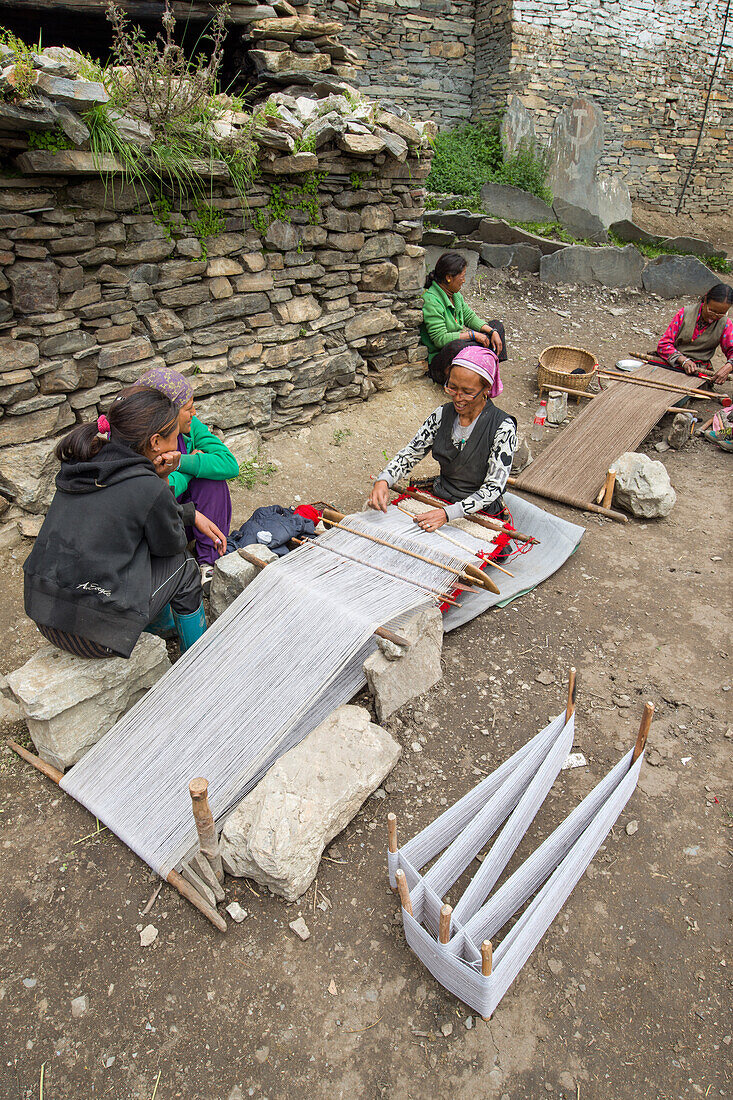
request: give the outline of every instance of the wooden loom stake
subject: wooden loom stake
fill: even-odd
[[[388,851],[393,854],[397,852],[397,819],[395,813],[388,813],[387,817],[388,829]]]
[[[469,564],[465,565],[463,571],[459,570],[430,558],[416,553],[377,537],[349,527],[336,520],[329,517],[324,510],[323,521],[348,533],[389,548],[458,576],[465,583],[474,582],[489,591],[499,595],[499,590],[492,580],[484,575],[480,570]],[[329,509],[331,516],[338,516],[343,519],[344,515],[333,510]]]
[[[210,863],[218,881],[222,883],[224,875],[214,820],[208,801],[208,782],[205,778],[197,777],[189,782],[189,791],[192,801],[194,818],[199,839],[200,850]]]
[[[571,667],[569,671],[568,690],[565,720],[566,724],[573,715],[575,710],[576,684],[576,667]]]
[[[409,915],[413,915],[412,906],[408,887],[405,875],[403,870],[400,869],[396,871],[395,876],[397,883],[397,887],[402,907]]]
[[[448,944],[450,936],[450,930],[453,908],[448,904],[444,904],[441,908],[440,912],[439,931],[439,942],[444,945]]]
[[[188,884],[178,872],[171,870],[166,880],[184,897],[188,900],[213,924],[221,931],[225,932],[227,928],[226,922],[215,909],[210,906],[193,887]],[[20,757],[58,785],[63,777],[63,773],[28,751],[11,739],[8,744]]]
[[[481,968],[482,976],[487,977],[491,975],[493,963],[493,950],[491,940],[484,940],[481,945],[481,955],[482,959]],[[488,1017],[482,1017],[485,1022],[489,1022],[491,1018],[489,1015]]]
[[[616,469],[610,468],[607,473],[605,481],[603,486],[599,492],[595,502],[601,504],[605,508],[609,508],[612,500],[616,477]]]
[[[644,750],[655,709],[655,705],[648,701],[645,704],[640,726],[632,758],[633,764]]]

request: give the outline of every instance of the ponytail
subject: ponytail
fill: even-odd
[[[437,261],[434,270],[427,276],[425,287],[428,288],[436,281],[441,284],[447,276],[455,276],[460,274],[467,266],[467,261],[464,256],[457,252],[452,251],[441,254]]]
[[[144,386],[136,385],[120,392],[111,405],[106,417],[100,416],[96,422],[78,425],[60,441],[54,451],[60,462],[86,462],[95,457],[110,439],[142,455],[154,434],[169,435],[177,425],[178,413],[171,399],[160,391]]]

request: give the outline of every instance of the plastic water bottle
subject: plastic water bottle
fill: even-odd
[[[544,426],[546,421],[546,401],[542,400],[534,418],[534,424]]]

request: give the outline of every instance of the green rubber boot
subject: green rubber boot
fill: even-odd
[[[180,641],[181,654],[186,652],[207,629],[203,600],[198,609],[192,613],[183,616],[173,611],[173,618]]]
[[[175,636],[176,632],[176,627],[170,603],[169,602],[162,610],[157,617],[144,628],[144,632],[153,634],[165,639]]]

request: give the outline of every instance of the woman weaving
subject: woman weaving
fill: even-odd
[[[733,323],[727,316],[733,302],[733,288],[723,283],[717,283],[703,296],[701,301],[678,311],[657,345],[657,357],[674,370],[683,371],[688,374],[696,374],[702,368],[709,368],[715,351],[719,346],[727,361],[712,375],[711,381],[717,384],[724,383],[733,370]]]
[[[449,521],[478,512],[501,518],[504,512],[503,491],[507,482],[517,441],[516,420],[495,406],[492,399],[503,391],[495,352],[479,347],[467,347],[455,357],[449,369],[445,390],[452,400],[431,413],[410,443],[391,460],[375,481],[369,501],[370,507],[386,511],[389,504],[389,489],[431,451],[440,467],[440,474],[432,483],[433,494],[447,502],[444,506],[427,511],[415,517],[415,522],[424,530],[433,532]]]
[[[488,324],[482,321],[467,304],[460,292],[466,278],[467,262],[459,252],[447,252],[440,256],[433,271],[428,275],[423,296],[423,320],[420,330],[420,338],[428,353],[428,372],[433,381],[441,385],[446,381],[447,370],[456,355],[467,346],[480,346],[494,351],[500,362],[507,360],[504,326],[497,319]]]

